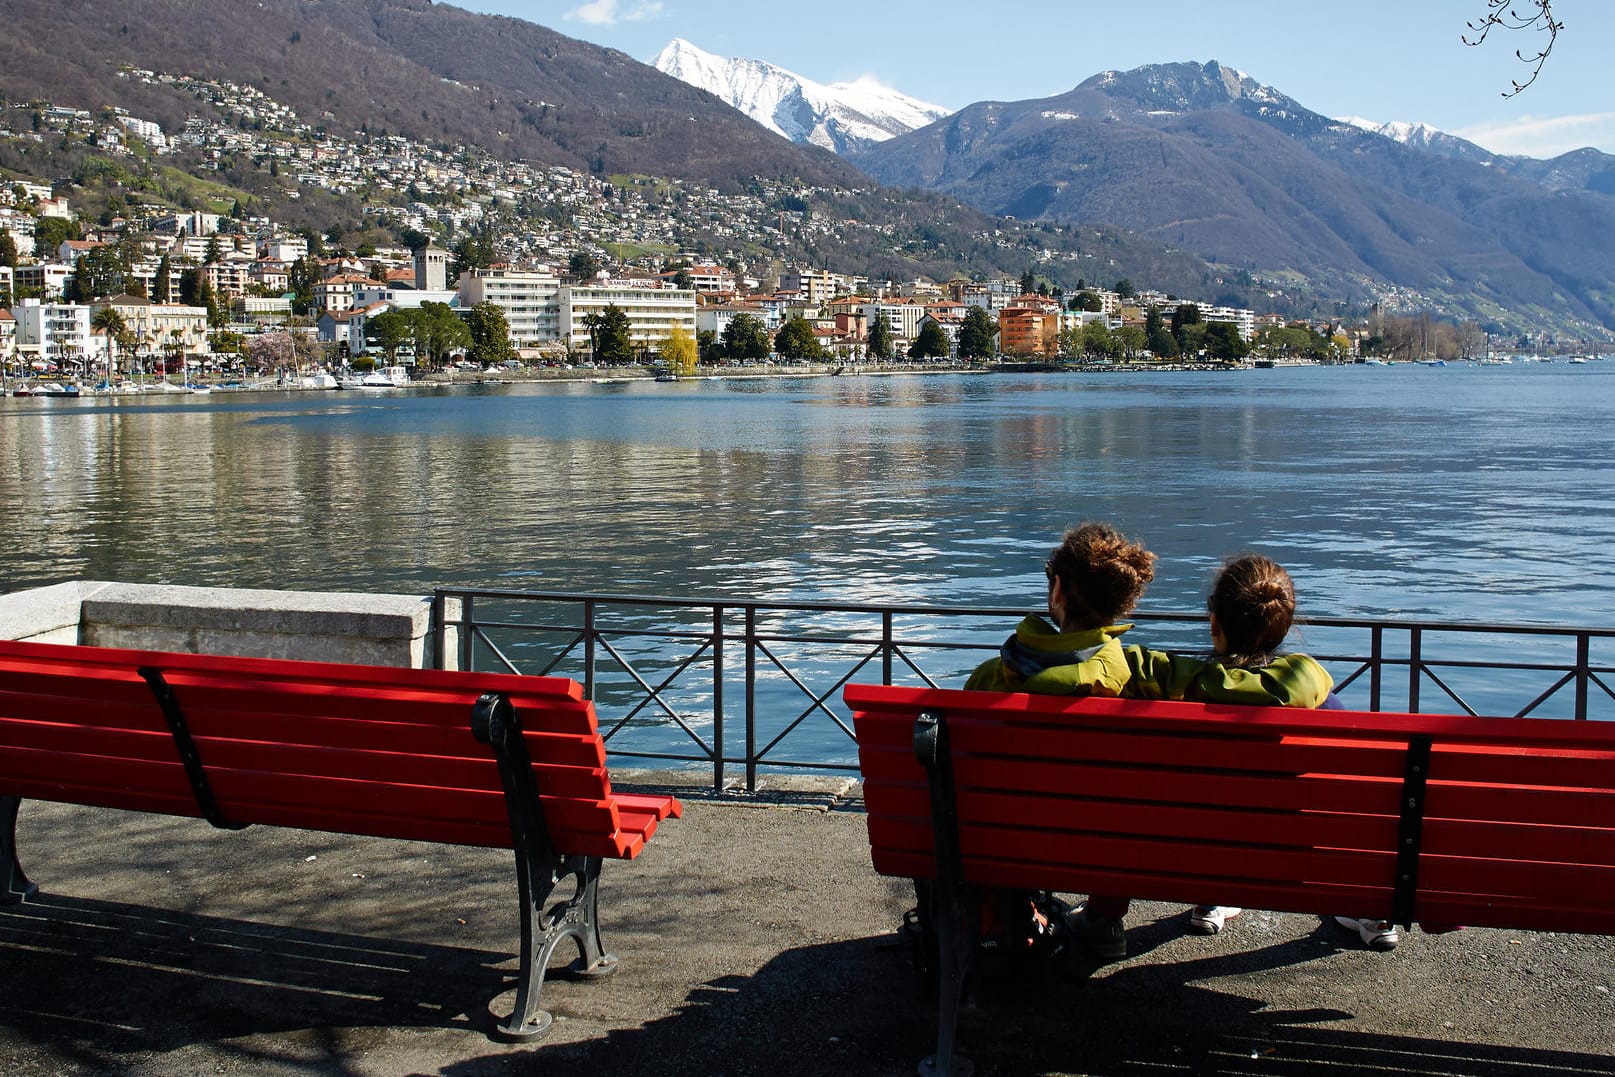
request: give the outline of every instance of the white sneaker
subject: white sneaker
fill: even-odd
[[[1239,907],[1213,906],[1199,905],[1189,911],[1188,929],[1191,933],[1201,935],[1212,935],[1220,932],[1226,920],[1239,915],[1243,909]]]
[[[1399,944],[1399,933],[1390,922],[1373,918],[1358,918],[1335,916],[1335,920],[1340,926],[1357,932],[1362,941],[1369,949],[1382,952],[1393,950]]]

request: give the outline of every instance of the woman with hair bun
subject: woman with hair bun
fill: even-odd
[[[1265,556],[1249,553],[1226,561],[1207,599],[1212,652],[1208,658],[1194,658],[1132,646],[1125,649],[1131,673],[1125,690],[1128,697],[1249,705],[1341,709],[1328,672],[1307,654],[1277,654],[1293,623],[1296,607],[1293,581],[1284,568]],[[1357,932],[1365,945],[1376,950],[1391,950],[1400,941],[1394,926],[1383,920],[1335,917],[1341,925]],[[1188,929],[1195,934],[1218,934],[1226,920],[1243,911],[1236,907],[1200,905],[1188,911]]]

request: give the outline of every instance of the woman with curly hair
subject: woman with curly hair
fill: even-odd
[[[1026,617],[1001,647],[999,656],[980,665],[964,686],[972,690],[1029,692],[1043,694],[1120,696],[1130,673],[1119,638],[1132,625],[1115,623],[1135,606],[1154,576],[1155,555],[1108,524],[1086,523],[1068,531],[1045,564],[1049,621],[1035,615]]]

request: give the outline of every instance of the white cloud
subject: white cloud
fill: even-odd
[[[618,0],[592,0],[566,13],[564,18],[593,25],[609,26],[624,22],[648,21],[657,17],[662,13],[663,5],[660,0],[636,0],[625,5]]]
[[[1516,120],[1479,124],[1457,129],[1452,133],[1476,143],[1496,153],[1546,158],[1589,146],[1615,155],[1615,111],[1555,117],[1521,117]]]

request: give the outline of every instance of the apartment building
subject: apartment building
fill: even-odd
[[[91,352],[91,307],[79,304],[50,303],[36,299],[26,299],[11,309],[16,322],[16,346],[19,353],[54,364],[64,369],[82,365]]]
[[[894,338],[907,341],[917,336],[922,321],[928,312],[923,302],[883,301],[864,305],[864,316],[870,326],[878,319],[884,320],[889,334]]]
[[[809,270],[797,269],[782,273],[779,284],[779,291],[797,294],[802,301],[812,306],[820,306],[845,290],[843,276],[824,270]]]
[[[109,307],[118,313],[135,339],[135,349],[138,354],[154,354],[176,349],[188,354],[198,354],[207,350],[207,308],[177,304],[158,304],[146,297],[125,294],[88,306],[92,318],[95,311]]]
[[[1005,354],[1027,356],[1039,356],[1047,354],[1045,339],[1046,328],[1049,324],[1049,317],[1041,307],[1017,307],[1005,307],[999,312],[1000,348]]]
[[[66,284],[73,272],[72,266],[59,263],[40,263],[31,265],[20,265],[14,268],[14,292],[24,292],[45,300],[55,300],[63,297]]]
[[[466,309],[483,302],[491,302],[503,312],[508,324],[511,342],[519,347],[530,347],[562,339],[560,293],[562,280],[548,269],[516,270],[503,267],[467,271],[460,275],[458,297],[461,308]]]
[[[669,338],[675,328],[682,328],[694,339],[696,332],[695,291],[660,287],[653,281],[604,281],[596,284],[564,286],[559,291],[559,314],[562,339],[572,350],[587,350],[590,338],[584,320],[591,314],[599,315],[609,306],[614,306],[628,316],[631,343],[637,348],[653,349]]]

